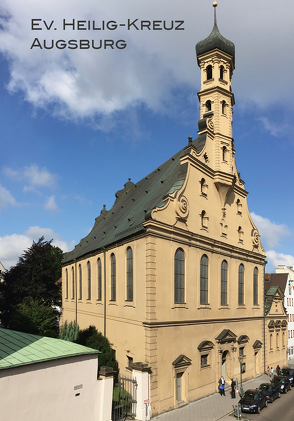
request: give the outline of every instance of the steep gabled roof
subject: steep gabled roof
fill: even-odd
[[[288,273],[271,273],[273,274],[269,274],[269,277],[265,276],[265,293],[267,293],[271,287],[277,286],[275,287],[280,287],[284,294],[287,284],[288,276],[289,276]],[[269,280],[266,279],[268,278]]]
[[[154,208],[163,206],[168,195],[181,188],[186,178],[187,164],[181,165],[180,160],[187,153],[187,146],[167,161],[141,180],[136,185],[129,180],[124,186],[124,188],[116,193],[116,201],[110,210],[103,209],[100,215],[96,220],[93,228],[89,234],[84,238],[80,242],[72,252],[65,253],[64,264],[67,264],[77,259],[121,241],[126,238],[131,237],[145,230],[143,222],[151,217],[151,212]],[[206,140],[206,136],[204,133],[188,145],[194,147],[199,154],[203,148]]]

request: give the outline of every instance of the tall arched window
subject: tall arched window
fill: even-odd
[[[97,300],[100,301],[102,300],[102,275],[101,264],[101,260],[102,259],[98,258],[97,263],[97,296]]]
[[[127,250],[127,301],[133,301],[133,255],[131,247],[128,247]]]
[[[177,303],[184,303],[185,301],[185,262],[184,251],[180,248],[179,247],[176,251],[174,261],[174,302]]]
[[[257,306],[258,304],[258,271],[257,267],[254,268],[253,279],[253,304]]]
[[[244,305],[244,265],[242,264],[241,263],[239,267],[238,282],[238,304],[240,305]]]
[[[226,115],[226,102],[224,101],[221,102],[222,111],[222,115]]]
[[[221,305],[227,305],[227,262],[224,260],[221,265]]]
[[[212,65],[208,65],[206,68],[207,76],[207,80],[213,79],[212,78]]]
[[[116,301],[116,259],[114,254],[112,252],[111,257],[111,299],[112,301]]]
[[[82,300],[82,269],[80,264],[79,267],[79,300]]]
[[[273,345],[272,340],[273,340],[273,336],[274,335],[270,334],[270,349],[273,349]]]
[[[90,300],[91,300],[91,265],[89,261],[87,263],[88,280],[88,295],[87,299]]]
[[[205,254],[201,257],[200,264],[200,304],[208,304],[208,258]]]
[[[276,348],[279,348],[279,333],[276,333]]]
[[[224,72],[224,67],[222,64],[219,69],[220,71],[220,79],[223,80]]]
[[[68,299],[68,271],[66,268],[65,275],[65,299]]]
[[[211,105],[211,101],[209,100],[207,100],[205,104],[206,112],[207,112],[211,111],[212,107]]]
[[[74,267],[72,267],[72,299],[76,298],[75,297],[75,280],[74,271]]]

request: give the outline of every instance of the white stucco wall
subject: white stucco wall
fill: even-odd
[[[7,421],[62,421],[66,420],[75,421],[85,420],[90,421],[107,421],[111,419],[111,407],[106,411],[103,407],[105,396],[105,382],[97,379],[98,360],[96,355],[86,355],[77,357],[68,358],[13,368],[0,371],[0,397],[1,419]],[[112,379],[106,379],[110,385],[111,395],[112,397]]]

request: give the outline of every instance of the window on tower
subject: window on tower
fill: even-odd
[[[211,80],[212,78],[212,65],[208,65],[206,68],[207,78],[207,80]]]
[[[220,79],[223,80],[224,72],[224,66],[221,65],[220,68]]]
[[[206,112],[212,111],[211,110],[211,101],[209,100],[207,100],[205,104]]]

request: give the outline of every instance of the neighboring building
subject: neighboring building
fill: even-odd
[[[198,138],[189,138],[188,145],[136,184],[129,180],[116,195],[116,201],[110,210],[103,209],[92,230],[73,250],[65,255],[62,272],[63,290],[63,320],[76,320],[82,329],[93,324],[108,337],[115,351],[121,372],[131,370],[134,362],[146,362],[151,368],[150,397],[153,415],[217,391],[219,377],[223,374],[229,382],[231,377],[240,377],[240,356],[245,371],[242,377],[246,380],[264,372],[264,276],[265,254],[260,242],[259,234],[251,218],[247,205],[247,192],[236,168],[234,142],[232,136],[232,108],[235,100],[231,88],[231,80],[235,64],[235,46],[220,34],[216,21],[210,36],[196,45],[197,62],[201,69],[200,114]]]
[[[277,364],[282,368],[282,367],[287,365],[287,319],[288,319],[284,305],[284,295],[282,289],[278,286],[272,286],[266,291],[265,300],[265,344],[266,348],[265,363],[266,367],[273,367],[275,371]]]
[[[106,374],[98,379],[98,355],[99,351],[66,341],[50,338],[4,329],[0,329],[0,391],[1,419],[8,421],[20,420],[25,421],[39,420],[46,421],[62,421],[66,419],[73,421],[85,420],[90,421],[110,421],[111,415],[113,377],[106,378]]]
[[[293,283],[294,273],[292,268],[285,267],[281,265],[276,269],[276,273],[266,274],[265,279],[265,290],[266,294],[271,287],[275,286],[279,286],[283,293],[284,299],[284,306],[286,310],[286,314],[288,315],[288,325],[287,329],[288,343],[287,348],[288,358],[290,359],[294,358],[294,300]]]

